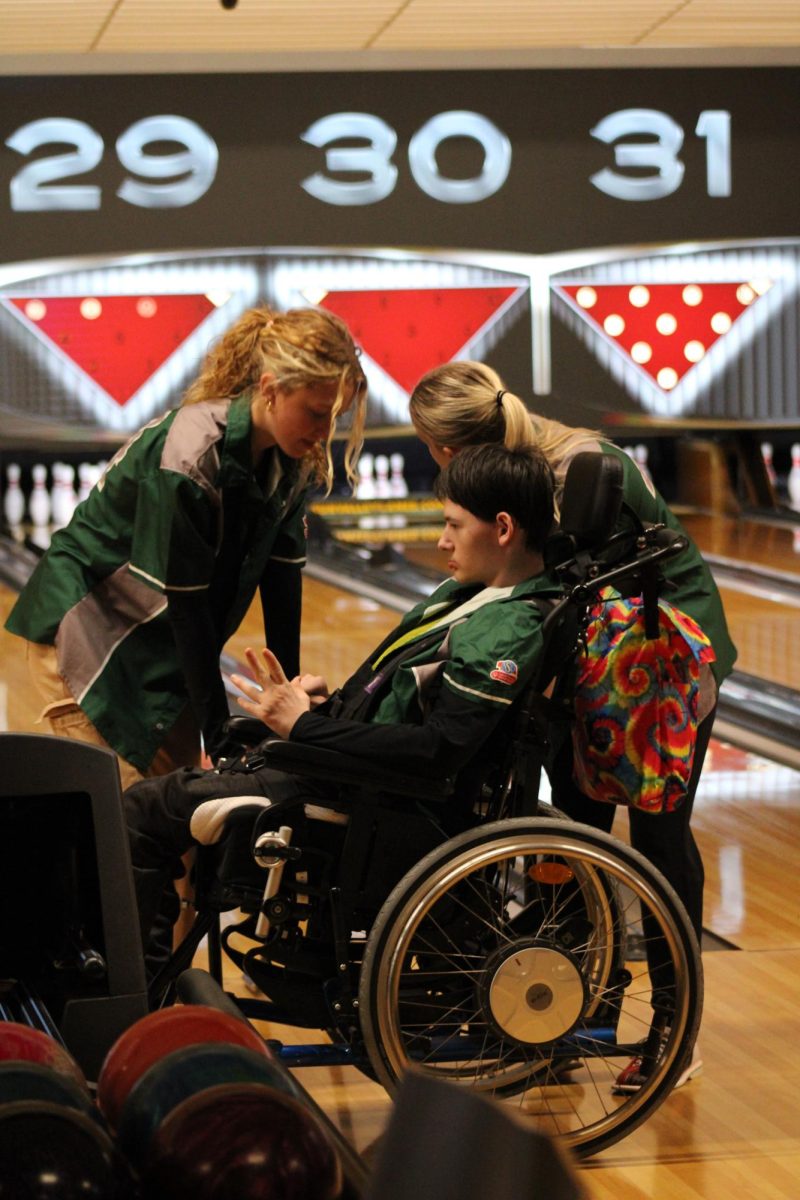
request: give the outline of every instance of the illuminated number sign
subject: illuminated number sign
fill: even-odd
[[[418,188],[435,201],[453,205],[476,204],[501,191],[513,164],[511,140],[488,118],[474,111],[454,110],[433,115],[410,138],[407,151],[408,168]],[[183,116],[157,115],[136,121],[117,138],[114,152],[128,174],[115,193],[123,202],[143,208],[175,208],[191,205],[208,191],[217,176],[219,154],[215,141],[196,123]],[[378,203],[393,194],[400,169],[393,160],[398,146],[397,132],[379,116],[363,112],[342,112],[321,117],[300,135],[302,141],[324,152],[324,168],[299,182],[301,187],[319,202],[336,206],[364,206]],[[101,187],[88,182],[64,183],[69,178],[86,175],[99,165],[106,150],[102,137],[85,122],[63,117],[38,119],[20,127],[5,141],[8,147],[26,157],[48,146],[69,146],[69,151],[40,157],[24,165],[10,180],[11,209],[17,212],[98,210],[101,206]],[[679,156],[686,136],[682,127],[663,111],[633,107],[606,115],[589,133],[614,149],[614,168],[606,167],[590,177],[591,185],[620,201],[658,200],[674,193],[682,185],[685,167]],[[708,196],[721,197],[731,195],[731,115],[725,110],[705,110],[700,115],[693,133],[706,141],[706,188]],[[476,143],[484,155],[480,172],[468,178],[451,178],[441,172],[436,154],[444,142],[455,137]],[[180,146],[177,152],[153,152],[155,144]],[[648,172],[636,176],[624,172],[633,168]]]
[[[606,116],[591,131],[592,136],[607,144],[619,143],[614,146],[616,167],[652,168],[648,176],[631,177],[606,168],[591,177],[593,185],[608,195],[624,201],[643,201],[663,198],[675,192],[683,181],[684,165],[678,157],[684,141],[684,129],[666,114],[652,109],[625,109]],[[720,110],[708,110],[701,113],[695,129],[696,135],[707,140],[706,187],[709,196],[729,196],[731,192],[730,145],[730,113]],[[620,143],[620,138],[649,136],[653,140]]]
[[[140,178],[125,178],[116,194],[127,203],[145,208],[174,208],[192,204],[208,190],[217,174],[218,152],[215,142],[194,121],[178,116],[162,115],[140,119],[122,133],[116,143],[117,157],[124,168]],[[53,144],[75,147],[68,152],[37,159],[16,172],[10,183],[11,206],[14,211],[95,210],[101,206],[101,188],[90,184],[63,184],[64,179],[88,173],[101,162],[105,145],[99,134],[84,122],[67,118],[44,118],[22,126],[7,139],[7,146],[23,155]],[[184,148],[177,154],[147,154],[147,146],[157,142],[177,143]]]
[[[463,204],[479,202],[499,191],[507,179],[513,153],[509,139],[486,117],[470,111],[451,111],[435,115],[413,135],[408,146],[409,169],[417,185],[429,196],[444,203]],[[370,176],[366,181],[336,180],[318,172],[302,181],[302,187],[315,198],[332,205],[359,205],[375,203],[390,195],[396,184],[399,169],[390,161],[397,145],[397,135],[393,128],[375,115],[364,113],[341,113],[324,117],[313,124],[302,136],[304,141],[320,149],[347,138],[366,140],[367,146],[327,148],[326,154],[327,171],[360,172]],[[451,179],[440,174],[435,154],[443,141],[454,137],[472,139],[483,149],[484,161],[481,174],[469,179]]]

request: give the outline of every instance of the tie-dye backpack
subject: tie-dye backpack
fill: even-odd
[[[590,614],[585,653],[580,653],[574,700],[575,719],[572,731],[575,782],[584,794],[596,800],[636,807],[653,813],[674,811],[684,800],[692,768],[696,735],[700,666],[716,657],[706,636],[691,618],[664,600],[657,600],[657,633],[648,638],[644,598],[623,598],[608,588]]]

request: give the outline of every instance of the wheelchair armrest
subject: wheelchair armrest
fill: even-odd
[[[235,715],[229,717],[224,724],[224,730],[227,735],[240,741],[243,747],[252,747],[257,745],[270,735],[270,730],[263,722],[254,717]]]
[[[275,738],[270,738],[259,743],[255,753],[263,759],[263,765],[293,774],[340,784],[351,784],[365,790],[431,801],[443,801],[452,793],[455,782],[450,778],[419,777],[381,768],[356,757],[325,748],[308,746]]]

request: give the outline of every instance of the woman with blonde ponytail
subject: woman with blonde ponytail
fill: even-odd
[[[331,488],[331,442],[339,415],[351,411],[344,467],[352,482],[363,435],[366,388],[357,348],[343,321],[319,309],[280,311],[260,306],[244,313],[210,350],[180,406],[146,425],[115,454],[104,475],[64,529],[56,533],[8,619],[7,628],[28,640],[28,657],[51,733],[111,747],[118,755],[123,785],[200,761],[200,734],[212,762],[225,754],[228,707],[218,660],[225,641],[237,630],[256,592],[260,592],[267,639],[289,676],[299,673],[301,570],[305,557],[305,495],[312,485]]]
[[[500,376],[486,364],[463,361],[447,363],[427,373],[415,387],[410,400],[410,415],[418,435],[439,467],[444,465],[465,446],[483,442],[499,442],[511,447],[533,443],[544,453],[556,477],[557,499],[570,461],[579,451],[602,452],[619,458],[623,471],[623,510],[615,532],[635,530],[637,522],[662,525],[686,533],[652,483],[630,457],[596,430],[573,427],[529,412],[522,400],[507,390]],[[673,606],[692,616],[712,643],[716,659],[701,668],[698,722],[692,773],[684,802],[672,812],[652,813],[629,808],[631,842],[671,883],[687,910],[699,943],[701,938],[704,873],[702,860],[690,828],[691,812],[716,711],[718,688],[731,671],[736,658],[718,589],[696,545],[689,539],[688,550],[663,565],[664,594]],[[555,805],[576,820],[610,832],[616,808],[583,796],[573,779],[571,739],[566,736],[554,761],[548,767]],[[620,1075],[614,1087],[620,1092],[636,1091],[643,1082],[643,1059],[637,1055]],[[702,1065],[696,1050],[676,1086],[697,1075]]]

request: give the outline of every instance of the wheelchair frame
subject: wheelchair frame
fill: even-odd
[[[256,820],[252,851],[232,830],[221,844],[198,850],[196,925],[149,989],[151,1006],[169,1002],[201,939],[208,933],[210,973],[220,982],[223,949],[271,999],[233,998],[247,1017],[328,1031],[331,1044],[273,1047],[287,1065],[356,1065],[392,1091],[409,1065],[505,1099],[528,1116],[539,1131],[564,1140],[579,1156],[597,1153],[634,1130],[669,1094],[693,1047],[702,1009],[702,972],[696,939],[682,905],[668,883],[642,856],[611,837],[569,821],[537,800],[547,722],[555,709],[541,694],[572,657],[591,601],[608,585],[632,596],[653,583],[659,562],[685,548],[686,539],[660,527],[640,531],[632,555],[610,568],[596,555],[613,543],[603,533],[615,524],[621,497],[621,471],[612,456],[583,454],[570,467],[553,561],[566,591],[545,619],[542,669],[512,710],[516,730],[480,811],[464,811],[451,781],[432,781],[369,768],[355,758],[272,739],[257,746],[261,763],[301,777],[336,783],[340,799],[322,812],[312,804],[236,809],[234,820],[249,829]],[[638,1092],[615,1099],[610,1092],[619,1069],[634,1055],[642,1054],[649,1075]],[[245,919],[219,933],[219,914],[238,907]],[[643,967],[642,944],[658,962]]]

